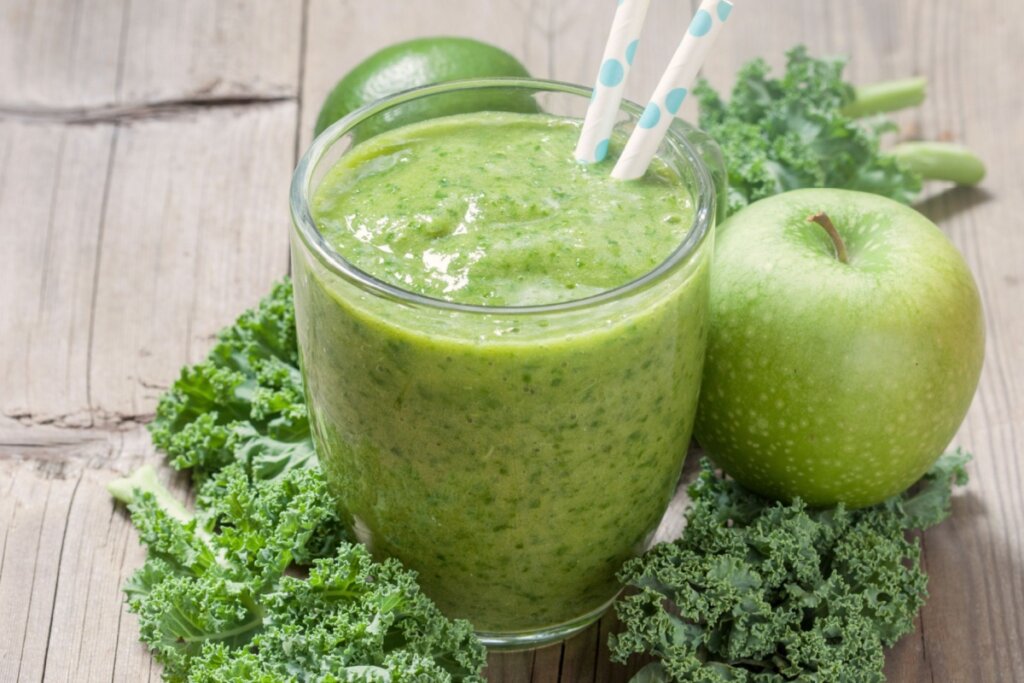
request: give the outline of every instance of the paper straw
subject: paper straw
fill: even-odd
[[[612,178],[628,180],[641,177],[648,167],[687,95],[709,51],[731,12],[733,4],[727,0],[703,0],[690,23],[685,35],[638,122],[612,172]]]
[[[619,0],[597,78],[592,99],[589,105],[575,153],[577,160],[588,163],[600,162],[607,154],[610,136],[616,120],[625,85],[639,42],[639,36],[651,0]]]

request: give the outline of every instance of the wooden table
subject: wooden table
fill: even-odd
[[[394,41],[420,35],[460,33],[496,43],[520,56],[535,75],[585,83],[593,79],[614,3],[589,0],[175,0],[0,0],[0,552],[0,681],[156,681],[159,670],[137,640],[137,622],[124,608],[120,585],[144,557],[134,531],[102,487],[146,461],[159,462],[144,430],[157,398],[183,365],[203,358],[216,331],[257,300],[288,268],[286,188],[293,165],[309,141],[320,102],[335,80],[369,52]],[[931,81],[926,105],[900,118],[905,135],[965,141],[986,159],[991,174],[979,190],[932,188],[920,206],[963,251],[978,278],[987,316],[987,359],[977,397],[956,441],[977,453],[968,489],[956,500],[953,519],[922,536],[931,595],[916,631],[889,654],[891,681],[1024,681],[1024,261],[1024,116],[1024,89],[1017,75],[1024,56],[1024,5],[996,0],[865,0],[741,2],[706,71],[715,84],[728,87],[739,64],[759,54],[778,66],[784,49],[802,40],[816,53],[852,54],[848,76],[859,83],[920,73]],[[492,681],[624,681],[630,670],[607,663],[605,641],[614,625],[606,621],[561,647],[491,658]],[[651,90],[696,2],[655,0],[628,95],[641,100]],[[165,469],[164,474],[183,495],[186,482]]]

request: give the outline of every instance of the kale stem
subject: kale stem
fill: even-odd
[[[900,165],[919,174],[924,179],[949,181],[964,185],[975,185],[984,178],[986,171],[982,160],[965,147],[951,143],[931,142],[906,142],[895,146],[889,154],[897,159]]]
[[[107,490],[114,498],[128,505],[138,500],[139,494],[144,493],[149,493],[153,495],[156,502],[167,515],[183,523],[188,523],[193,517],[180,501],[159,481],[156,471],[151,465],[144,465],[129,476],[108,483]]]
[[[819,212],[808,217],[808,222],[814,222],[821,226],[828,234],[834,245],[837,259],[844,264],[848,264],[848,255],[846,247],[837,230],[828,215],[824,212]]]
[[[106,488],[115,499],[129,506],[138,501],[142,495],[148,493],[152,495],[157,506],[167,515],[185,525],[193,520],[194,516],[159,480],[155,468],[150,465],[143,465],[129,476],[109,482]],[[208,546],[212,535],[198,522],[193,533]],[[216,554],[216,561],[222,565],[226,564],[222,552]]]
[[[924,101],[926,92],[926,79],[922,77],[910,78],[883,82],[856,88],[854,100],[841,109],[841,113],[852,118],[857,118],[875,114],[894,111],[918,105]]]

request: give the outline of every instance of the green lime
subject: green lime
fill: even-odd
[[[450,37],[431,37],[398,43],[378,51],[359,64],[340,80],[325,100],[316,122],[315,135],[319,134],[336,121],[359,107],[392,94],[415,87],[467,78],[496,77],[529,77],[527,70],[515,57],[497,47],[473,39]],[[523,92],[496,88],[477,91],[433,96],[423,101],[413,101],[395,108],[362,124],[353,132],[357,140],[363,140],[387,130],[426,119],[474,111],[495,110],[532,113],[540,110],[530,94]]]

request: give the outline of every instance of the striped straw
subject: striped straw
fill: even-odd
[[[703,0],[692,20],[682,41],[677,49],[628,141],[612,172],[612,178],[623,180],[639,178],[644,174],[687,95],[709,51],[731,12],[733,5],[729,0]]]
[[[639,41],[640,32],[651,0],[618,0],[618,5],[605,49],[594,90],[575,152],[577,160],[587,163],[600,162],[607,154],[610,136],[616,120],[625,84]]]

